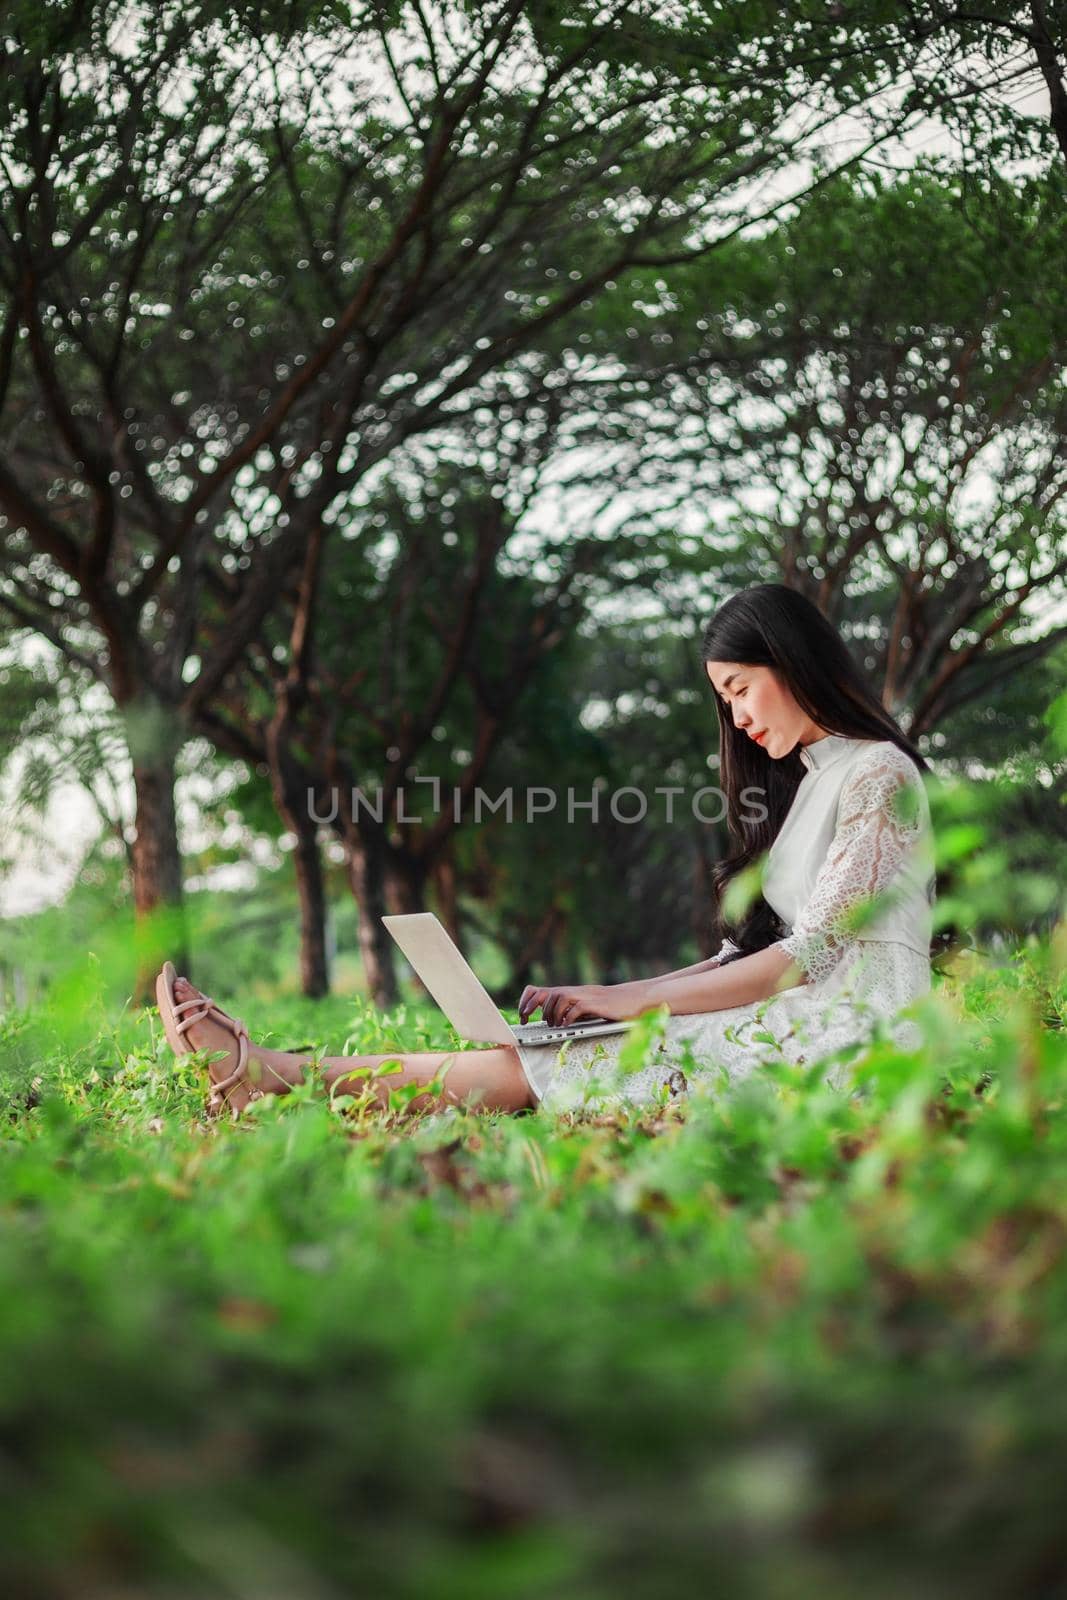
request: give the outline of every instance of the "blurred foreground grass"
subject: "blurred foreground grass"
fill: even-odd
[[[997,968],[970,957],[916,1009],[929,1041],[914,1057],[879,1044],[857,1064],[851,1096],[786,1067],[733,1092],[626,1115],[592,1105],[576,1116],[357,1118],[304,1094],[259,1102],[239,1125],[206,1122],[202,1078],[168,1050],[153,1011],[116,1017],[84,992],[78,1017],[24,1013],[3,1023],[5,1139],[0,1147],[0,1593],[37,1600],[322,1599],[359,1594],[438,1600],[722,1594],[734,1597],[1047,1596],[1067,1592],[1063,1478],[1067,1445],[1067,1055],[1064,929],[1048,944],[1030,944]],[[440,1014],[404,1007],[384,1022],[359,1000],[254,1002],[217,992],[263,1043],[347,1051],[448,1047],[456,1041]]]

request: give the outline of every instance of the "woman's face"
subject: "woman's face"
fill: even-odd
[[[780,759],[791,753],[798,744],[806,745],[824,737],[827,731],[816,724],[806,715],[772,668],[733,662],[706,662],[707,675],[737,729],[758,740],[761,749],[774,759]]]

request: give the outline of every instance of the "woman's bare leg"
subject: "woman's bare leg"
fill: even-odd
[[[317,1069],[327,1093],[360,1097],[370,1088],[383,1106],[388,1106],[390,1091],[409,1084],[430,1084],[443,1075],[442,1093],[415,1095],[405,1109],[418,1110],[461,1104],[482,1110],[513,1112],[536,1105],[515,1049],[508,1046],[450,1052],[391,1053],[370,1055],[317,1057],[267,1049],[252,1043],[248,1067],[252,1084],[267,1093],[285,1093],[304,1080],[309,1070]],[[236,1067],[237,1053],[233,1037],[220,1023],[207,1019],[189,1027],[186,1036],[196,1050],[227,1051],[230,1059],[213,1064],[213,1075],[220,1079]],[[378,1068],[388,1062],[400,1062],[402,1070],[379,1078],[367,1072],[354,1076],[356,1068]],[[181,976],[173,984],[176,1002],[194,997],[196,990]],[[229,1102],[239,1109],[248,1099],[248,1090],[239,1084]]]
[[[441,1078],[441,1093],[416,1095],[406,1109],[420,1110],[461,1104],[473,1109],[512,1112],[532,1107],[535,1103],[516,1051],[510,1045],[462,1051],[324,1058],[321,1064],[323,1082],[331,1094],[362,1095],[370,1085],[383,1105],[387,1105],[390,1091],[409,1084],[429,1084]],[[399,1060],[403,1070],[384,1077],[353,1076],[353,1068],[374,1067]],[[311,1058],[291,1057],[306,1064]]]

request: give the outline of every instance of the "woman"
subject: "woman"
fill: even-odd
[[[506,1046],[449,1053],[326,1058],[321,1064],[323,1083],[332,1093],[363,1093],[369,1069],[400,1059],[403,1071],[369,1083],[382,1101],[400,1085],[445,1083],[409,1102],[410,1107],[461,1103],[489,1110],[558,1109],[581,1101],[597,1084],[638,1103],[687,1088],[683,1064],[694,1078],[740,1080],[771,1060],[812,1061],[867,1040],[880,1019],[905,1049],[918,1045],[918,1027],[895,1014],[931,987],[930,951],[935,883],[929,807],[922,775],[927,765],[868,687],[836,630],[810,601],[782,584],[762,584],[731,597],[712,618],[702,641],[702,661],[719,709],[720,775],[735,852],[713,872],[719,905],[731,880],[766,857],[762,889],[714,957],[673,973],[619,985],[526,987],[518,1005],[523,1021],[538,1009],[551,1024],[597,1017],[625,1020],[666,1004],[670,1012],[649,1065],[624,1074],[618,1063],[626,1034],[574,1039],[562,1045]],[[263,1092],[284,1092],[302,1080],[313,1058],[254,1047],[244,1024],[222,1011],[166,964],[156,986],[167,1038],[176,1050],[226,1051],[226,1059],[212,1065],[212,1107],[236,1110]]]

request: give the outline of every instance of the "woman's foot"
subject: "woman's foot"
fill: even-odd
[[[185,1051],[225,1052],[208,1065],[213,1090],[207,1106],[211,1113],[227,1109],[235,1114],[266,1092],[286,1092],[294,1081],[286,1054],[253,1046],[243,1022],[231,1017],[185,978],[176,974],[168,962],[161,977],[160,1008],[172,1047],[184,1046]],[[167,1002],[166,980],[169,975],[173,1011]]]

